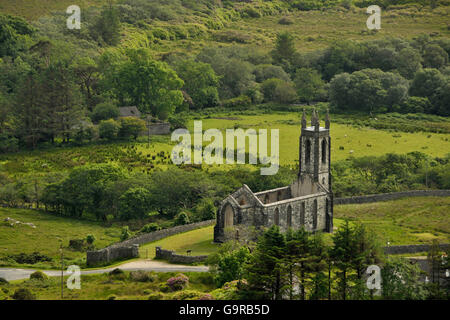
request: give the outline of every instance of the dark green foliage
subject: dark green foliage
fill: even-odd
[[[186,212],[183,211],[178,214],[178,215],[175,219],[175,225],[183,225],[191,223],[189,217]]]
[[[128,226],[124,226],[126,227],[123,227],[121,232],[120,239],[122,241],[124,241],[130,238],[132,234],[131,233]]]
[[[148,233],[160,230],[162,228],[156,223],[151,223],[146,225],[139,231],[142,233]]]
[[[6,285],[10,283],[5,279],[1,277],[0,278],[0,285]]]
[[[120,118],[120,127],[118,135],[121,137],[127,138],[131,136],[134,140],[138,139],[136,138],[147,129],[146,124],[144,120],[133,117],[124,117]]]
[[[33,272],[30,276],[31,281],[32,280],[36,280],[43,281],[48,279],[48,276],[41,271],[37,271]]]
[[[35,294],[31,292],[28,288],[18,288],[14,293],[12,297],[15,300],[36,300],[37,298]]]
[[[119,199],[119,206],[120,218],[124,220],[135,219],[140,219],[145,218],[151,206],[150,201],[150,194],[148,190],[144,188],[140,187],[135,187],[127,190]]]
[[[117,8],[111,6],[103,9],[96,21],[91,27],[90,30],[91,35],[100,43],[106,45],[118,45],[120,38],[120,34],[121,24],[119,16],[119,12]]]
[[[119,111],[117,107],[118,106],[116,106],[110,102],[104,102],[95,106],[95,107],[91,115],[91,117],[92,121],[97,122],[101,121],[102,120],[114,119],[118,117],[119,115]]]
[[[112,119],[108,119],[110,120],[104,120],[100,121],[99,128],[99,137],[103,139],[110,140],[118,139],[117,138],[120,128],[120,123]]]
[[[86,236],[86,242],[90,245],[92,245],[96,239],[94,235],[90,234]]]
[[[19,52],[25,49],[25,45],[26,37],[32,35],[36,30],[30,25],[22,18],[8,15],[0,14],[0,57],[9,56],[15,57]]]
[[[34,252],[30,254],[21,253],[19,254],[10,255],[7,257],[15,261],[20,264],[34,264],[40,262],[53,261],[51,260],[53,259],[48,256],[41,254],[38,252]]]

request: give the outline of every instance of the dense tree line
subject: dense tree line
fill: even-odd
[[[448,286],[438,285],[437,279],[428,284],[423,281],[420,269],[405,259],[386,257],[375,236],[363,225],[353,222],[345,221],[332,236],[332,245],[326,244],[321,233],[311,234],[302,229],[295,231],[289,230],[284,235],[276,225],[264,231],[257,241],[243,244],[238,241],[228,241],[216,254],[208,258],[218,287],[234,281],[238,282],[234,298],[241,299],[305,300],[332,299],[346,300],[351,299],[361,300],[366,299],[374,299],[377,295],[384,299],[444,299],[449,296]],[[366,269],[371,265],[378,265],[381,270],[381,290],[368,289]],[[436,246],[431,251],[429,261],[433,259],[444,265],[449,262],[441,259],[442,251]]]

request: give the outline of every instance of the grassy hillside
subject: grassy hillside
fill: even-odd
[[[25,17],[29,20],[34,20],[44,15],[48,15],[52,12],[56,11],[60,11],[65,12],[67,8],[71,5],[78,5],[81,9],[94,5],[101,5],[108,2],[105,0],[79,0],[75,2],[71,0],[16,0],[12,1],[8,0],[0,0],[0,12],[7,13],[14,15]]]
[[[116,227],[105,227],[96,222],[83,220],[79,220],[56,216],[33,210],[0,208],[0,265],[11,265],[16,263],[6,258],[9,255],[23,253],[30,254],[36,251],[52,258],[52,262],[45,262],[40,265],[45,268],[59,266],[60,256],[59,249],[61,241],[64,247],[64,255],[67,263],[74,262],[81,264],[86,255],[86,252],[76,251],[68,248],[69,240],[74,239],[83,239],[90,234],[94,235],[96,239],[94,243],[95,247],[102,248],[119,240],[120,234],[120,228]],[[26,223],[33,223],[37,228],[22,224],[19,224],[12,227],[3,220],[8,217]],[[32,266],[39,267],[39,264]]]

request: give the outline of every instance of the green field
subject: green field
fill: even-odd
[[[152,136],[149,148],[145,137],[141,137],[138,142],[127,142],[111,144],[100,144],[66,148],[53,148],[45,150],[25,151],[13,154],[0,155],[0,175],[3,173],[15,180],[19,177],[30,175],[42,175],[66,172],[74,167],[92,163],[115,162],[132,171],[146,171],[149,166],[147,162],[147,154],[154,155],[162,151],[169,155],[175,143],[170,141],[170,136]],[[414,151],[419,151],[434,157],[443,157],[450,151],[450,134],[444,133],[417,132],[413,133],[380,130],[337,123],[333,123],[333,117],[331,117],[331,129],[330,133],[332,138],[331,151],[332,161],[344,160],[350,157],[379,156],[388,153],[395,153],[402,154]],[[225,140],[225,129],[237,127],[245,129],[279,129],[280,135],[279,147],[281,165],[294,165],[298,159],[298,154],[292,150],[298,150],[298,138],[300,134],[300,122],[299,113],[291,112],[281,112],[277,113],[248,115],[233,115],[218,113],[207,117],[198,115],[193,118],[203,121],[203,130],[214,128],[221,130]],[[154,167],[166,168],[172,164],[170,158],[157,160]],[[193,119],[188,122],[188,128],[193,133]],[[130,146],[137,147],[131,151]],[[222,169],[226,170],[227,166],[223,165]]]
[[[140,247],[140,254],[141,258],[147,258],[147,253],[149,259],[153,259],[155,255],[155,247],[159,246],[164,249],[174,251],[178,254],[185,255],[187,250],[192,250],[191,255],[207,255],[216,251],[220,244],[213,243],[213,230],[214,226],[207,226],[209,227],[202,228],[172,236],[144,245]]]
[[[64,254],[66,263],[76,262],[81,265],[86,257],[86,252],[75,251],[68,248],[69,240],[74,239],[83,239],[89,234],[94,235],[96,239],[94,245],[99,248],[103,248],[112,243],[119,241],[120,233],[120,228],[115,226],[109,227],[104,227],[99,223],[92,221],[71,219],[66,217],[61,217],[34,210],[20,209],[12,209],[0,208],[0,266],[4,265],[15,265],[14,261],[6,260],[5,257],[12,254],[26,253],[29,254],[37,251],[52,258],[53,262],[45,262],[31,267],[53,268],[59,265],[60,254],[59,249],[62,240],[64,248]],[[7,217],[18,220],[24,223],[32,223],[37,227],[35,228],[22,224],[11,227],[3,220]]]

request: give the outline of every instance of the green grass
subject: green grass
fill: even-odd
[[[113,296],[118,300],[147,300],[150,295],[159,293],[161,299],[168,300],[176,298],[177,292],[170,292],[164,293],[160,291],[160,285],[164,285],[168,278],[175,276],[177,273],[150,273],[155,281],[147,282],[139,282],[131,280],[129,276],[130,272],[125,272],[123,277],[112,277],[107,274],[89,275],[81,275],[81,290],[70,290],[65,287],[64,296],[64,300],[105,300]],[[14,281],[7,285],[0,285],[0,300],[9,299],[18,288],[28,288],[36,295],[38,300],[61,300],[60,285],[60,277],[51,277],[47,280],[42,281],[30,280],[26,280]],[[189,285],[185,290],[197,291],[200,295],[211,291],[215,288],[213,282],[212,275],[207,273],[194,273],[189,272],[183,273],[189,277]],[[65,281],[68,281],[66,276]]]
[[[202,228],[172,236],[153,242],[144,245],[140,247],[140,256],[143,258],[147,258],[147,252],[149,259],[153,259],[155,255],[155,247],[159,246],[165,249],[174,251],[178,254],[185,255],[187,250],[192,250],[191,255],[207,255],[215,252],[220,245],[213,243],[213,230],[214,226],[207,226],[209,227]]]
[[[392,201],[380,202],[364,204],[341,205],[335,206],[334,213],[335,218],[342,219],[347,218],[353,221],[357,221],[361,222],[373,230],[381,242],[385,244],[389,241],[391,245],[431,243],[435,239],[442,243],[446,243],[450,242],[450,220],[448,208],[450,207],[450,197],[414,197],[412,198],[405,198]]]
[[[65,217],[61,217],[34,210],[20,209],[12,209],[0,208],[0,265],[14,265],[10,260],[4,261],[7,255],[23,253],[32,253],[36,251],[52,258],[53,262],[45,262],[35,265],[30,265],[27,267],[54,268],[59,264],[60,255],[59,250],[61,240],[65,248],[64,253],[66,264],[75,261],[79,264],[82,264],[86,257],[86,253],[82,252],[74,251],[68,248],[69,240],[86,238],[87,234],[93,234],[96,238],[94,245],[99,248],[103,248],[114,242],[119,241],[120,233],[120,228],[115,226],[110,227],[106,227],[97,222],[84,220],[78,220]],[[11,227],[4,222],[5,217],[9,217],[25,223],[32,222],[36,228],[21,224]],[[22,267],[28,265],[19,265]]]

